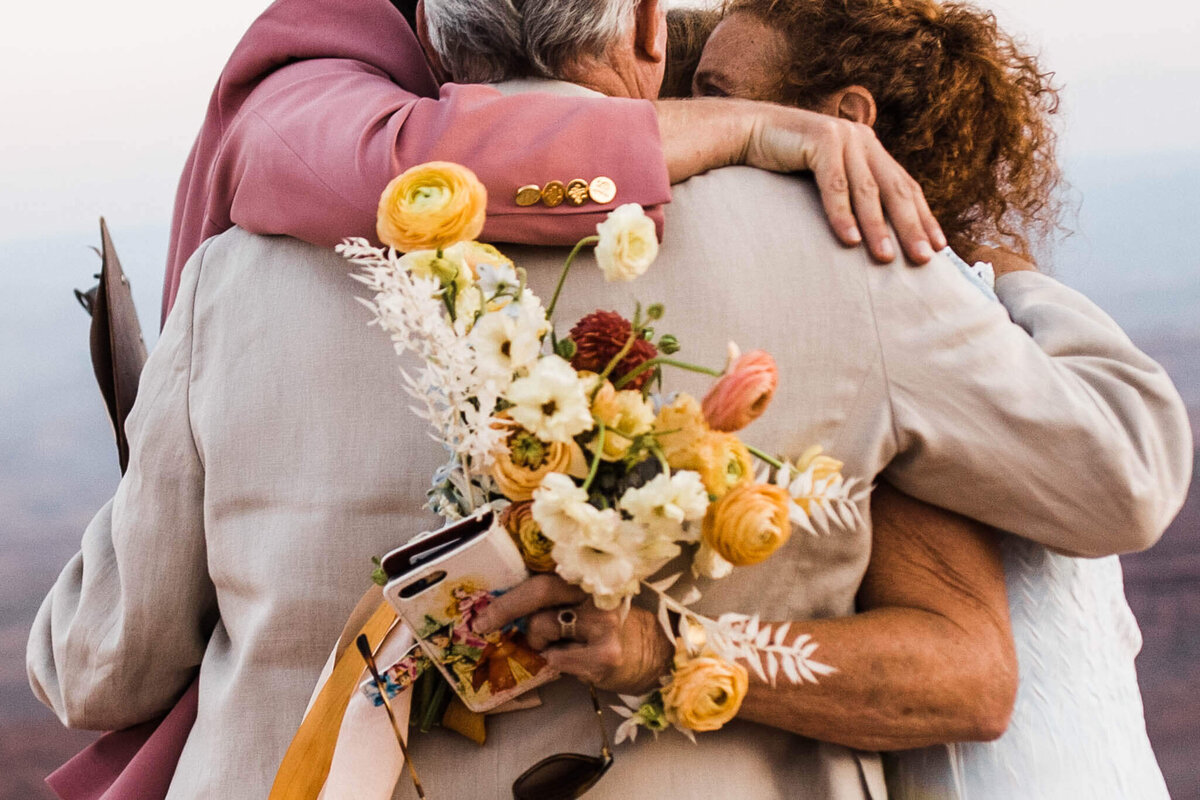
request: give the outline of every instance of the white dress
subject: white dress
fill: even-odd
[[[893,754],[887,758],[889,793],[894,800],[1061,800],[1079,798],[1090,800],[1158,800],[1170,798],[1147,735],[1134,661],[1142,643],[1139,628],[1125,598],[1119,558],[1083,559],[1062,556],[1030,541],[1006,535],[1002,544],[1008,596],[1020,672],[1018,695],[1009,728],[998,741],[933,747]]]

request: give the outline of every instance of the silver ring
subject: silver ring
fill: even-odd
[[[557,619],[560,626],[560,638],[574,640],[576,637],[576,624],[578,617],[576,612],[572,609],[568,608],[564,608],[558,612]]]

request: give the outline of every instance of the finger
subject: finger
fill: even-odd
[[[940,251],[948,246],[948,241],[940,224],[934,215],[922,190],[918,187],[918,212],[921,217],[924,228],[934,249]]]
[[[574,641],[579,642],[595,642],[616,635],[622,624],[618,612],[598,610],[590,601],[583,604],[567,607],[577,615],[572,639],[565,639],[563,635],[563,627],[559,619],[562,608],[541,611],[531,615],[528,620],[527,633],[530,644],[536,649],[541,650],[556,642]]]
[[[883,207],[905,253],[910,260],[918,264],[927,263],[934,254],[919,207],[925,203],[920,188],[901,166],[888,154],[872,133],[869,145],[868,162],[878,184]]]
[[[897,255],[891,231],[885,218],[880,196],[879,185],[869,163],[866,148],[874,141],[873,137],[869,140],[857,135],[845,148],[845,162],[853,207],[869,251],[876,260],[886,263],[891,262]]]
[[[523,582],[491,602],[475,619],[472,626],[477,633],[486,634],[503,627],[515,620],[542,609],[581,602],[587,596],[581,589],[564,581],[556,575],[537,575]]]
[[[855,217],[850,195],[848,178],[846,173],[844,143],[834,125],[814,150],[811,168],[820,193],[826,215],[835,234],[843,244],[853,246],[862,243],[862,234]]]
[[[568,643],[547,648],[541,654],[551,668],[561,673],[573,675],[588,683],[599,683],[603,676],[603,671],[596,657],[596,647],[581,643]]]

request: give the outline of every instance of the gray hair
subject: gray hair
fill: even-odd
[[[467,83],[482,83],[531,76],[564,79],[571,68],[588,59],[600,59],[631,29],[638,0],[425,0],[425,12],[431,45],[455,81]]]

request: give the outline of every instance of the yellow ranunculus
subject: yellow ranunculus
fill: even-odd
[[[841,472],[844,465],[843,462],[829,456],[823,455],[823,447],[819,445],[813,445],[804,452],[797,461],[795,467],[798,472],[803,473],[811,467],[813,471],[813,481],[821,481]]]
[[[709,649],[693,657],[688,657],[681,642],[676,648],[675,667],[670,682],[662,691],[664,712],[668,720],[685,728],[696,731],[712,731],[720,728],[736,716],[748,690],[748,672],[742,665],[726,661]]]
[[[668,463],[674,469],[692,470],[698,472],[711,498],[720,499],[732,489],[753,479],[753,461],[745,445],[733,434],[709,430],[695,438],[688,447],[668,456]]]
[[[811,470],[813,484],[835,478],[831,485],[839,485],[843,462],[823,454],[823,448],[819,445],[814,445],[806,450],[796,462],[796,470],[801,473]],[[806,513],[810,513],[810,505],[811,499],[806,497],[799,497],[793,499]]]
[[[744,484],[733,489],[717,502],[710,505],[703,523],[702,540],[721,556],[736,567],[761,563],[787,541],[791,533],[789,517],[789,496],[786,490],[773,484]]]
[[[486,213],[487,191],[471,170],[451,162],[429,162],[409,169],[392,180],[381,195],[377,217],[377,235],[383,243],[403,252],[425,249],[443,249],[456,243],[476,239],[482,230]]]
[[[500,520],[517,545],[528,568],[534,572],[552,572],[556,565],[551,553],[554,543],[543,535],[540,527],[531,515],[532,503],[527,501],[510,505],[502,512]]]
[[[515,268],[515,263],[492,245],[475,241],[464,241],[454,247],[455,251],[460,251],[461,256],[471,271],[474,278],[478,278],[478,268],[482,265],[489,264],[497,267],[504,266]]]
[[[690,459],[690,454],[696,442],[710,432],[700,404],[694,397],[682,392],[669,404],[662,407],[657,416],[654,426],[656,437],[672,469],[689,469],[678,462],[680,458]]]
[[[436,250],[421,250],[409,252],[400,258],[399,264],[415,276],[435,279],[441,286],[447,286],[453,283],[460,293],[472,284],[473,276],[470,268],[455,249],[451,248],[440,253]]]
[[[606,381],[597,393],[592,403],[592,412],[594,417],[604,422],[606,427],[605,440],[601,458],[611,461],[625,457],[635,437],[649,432],[654,425],[655,415],[652,407],[639,391],[623,390],[619,391]],[[594,452],[596,439],[594,435],[588,447]]]
[[[530,500],[544,477],[551,472],[563,472],[574,475],[586,474],[586,462],[580,449],[574,441],[545,443],[526,430],[517,426],[495,453],[491,472],[499,490],[506,497],[515,502]]]

